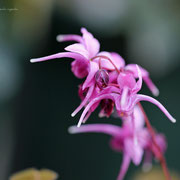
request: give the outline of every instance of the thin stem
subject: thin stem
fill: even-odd
[[[102,69],[101,62],[101,58],[99,58],[99,69]]]
[[[120,73],[120,71],[117,67],[112,61],[111,59],[105,56],[98,55],[100,56],[96,56],[91,59],[92,60],[96,59],[97,58],[103,58],[109,61],[114,67],[117,72]]]
[[[114,83],[109,83],[108,86],[114,86],[118,88],[119,88],[119,85]]]
[[[167,166],[165,158],[163,155],[159,146],[156,142],[155,137],[155,133],[146,114],[141,104],[142,103],[138,103],[139,106],[144,116],[145,122],[150,133],[152,138],[153,143],[157,149],[159,154],[159,157],[158,157],[162,168],[165,176],[167,180],[171,180],[170,174],[168,169]]]

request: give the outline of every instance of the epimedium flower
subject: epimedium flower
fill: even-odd
[[[143,76],[147,79],[148,75],[144,69],[136,65],[135,67],[131,64],[126,66],[128,67],[120,70],[122,71],[118,74],[113,72],[108,73],[106,70],[102,69],[98,70],[95,75],[94,78],[94,82],[90,90],[90,94],[88,93],[87,97],[86,97],[72,114],[72,116],[75,116],[86,104],[90,99],[91,96],[95,97],[97,95],[98,96],[101,94],[100,91],[109,86],[114,86],[119,87],[118,94],[120,90],[121,95],[122,93],[121,102],[121,110],[123,110],[123,106],[127,106],[127,102],[131,103],[130,99],[125,99],[128,97],[134,97],[131,95],[135,94],[141,89],[142,85],[142,80]],[[101,101],[107,102],[103,104],[107,106],[112,108],[111,109],[108,113],[102,113],[106,111],[101,111],[100,116],[101,117],[105,116],[108,117],[110,116],[111,112],[113,112],[114,103],[111,103],[114,101],[105,99]],[[93,94],[93,89],[96,84],[99,88],[94,91],[96,95],[94,95]],[[154,85],[153,87],[154,92],[158,90],[157,89]],[[135,78],[139,78],[139,79],[137,83],[136,82]],[[132,68],[132,71],[128,70]],[[134,68],[136,67],[136,71]]]
[[[121,169],[117,180],[122,180],[126,172],[131,161],[136,165],[139,165],[142,160],[143,154],[145,154],[145,164],[151,164],[152,157],[156,158],[160,161],[166,177],[170,180],[170,176],[166,164],[165,159],[162,154],[165,152],[166,146],[166,142],[164,136],[161,134],[157,134],[152,127],[139,101],[147,101],[157,106],[172,122],[177,122],[159,101],[153,98],[139,93],[141,89],[143,80],[153,95],[158,96],[159,91],[150,78],[147,70],[135,64],[130,64],[126,65],[124,59],[118,54],[114,52],[105,52],[107,51],[100,52],[100,42],[89,32],[85,28],[81,28],[82,36],[73,34],[67,35],[61,35],[57,36],[57,41],[61,42],[68,41],[76,41],[73,44],[66,47],[65,52],[61,52],[53,55],[35,59],[31,59],[31,62],[39,62],[59,58],[69,58],[73,59],[71,66],[71,70],[77,78],[85,78],[84,82],[79,86],[78,93],[82,101],[72,114],[74,116],[83,108],[84,108],[77,126],[81,128],[73,126],[68,130],[72,133],[93,132],[99,132],[111,135],[112,137],[110,143],[112,148],[115,150],[123,153],[123,160]],[[122,127],[114,126],[116,125],[99,124],[86,125],[81,127],[81,123],[85,123],[91,114],[100,104],[101,110],[98,117],[109,117],[114,111],[122,120]],[[147,128],[143,127],[146,122]]]
[[[142,76],[143,81],[145,82],[147,86],[150,90],[154,96],[158,96],[159,95],[159,91],[158,89],[149,77],[149,75],[148,71],[140,66],[139,66]],[[135,64],[129,64],[125,66],[125,70],[130,72],[134,74],[132,75],[136,78],[138,78],[138,72]]]
[[[81,28],[81,30],[82,36],[76,35],[60,35],[56,38],[59,42],[68,41],[76,41],[77,43],[70,45],[65,48],[66,52],[59,53],[52,55],[40,58],[32,59],[29,61],[34,62],[39,62],[57,58],[65,58],[63,57],[75,59],[74,60],[71,65],[72,66],[72,70],[75,76],[79,78],[83,78],[88,75],[90,76],[87,81],[91,80],[91,74],[96,72],[98,68],[99,63],[101,67],[102,68],[113,71],[115,68],[119,69],[124,66],[125,63],[122,57],[116,53],[103,52],[99,52],[100,48],[100,44],[98,40],[94,38],[92,34],[88,32],[85,28]]]
[[[98,133],[102,133],[107,134],[111,136],[110,145],[112,149],[118,152],[122,152],[123,154],[123,158],[121,167],[117,180],[122,180],[124,177],[127,171],[131,161],[136,165],[138,165],[141,163],[143,155],[146,151],[152,153],[158,160],[159,156],[158,152],[159,153],[156,149],[156,148],[152,142],[152,140],[148,130],[144,126],[144,121],[142,113],[139,108],[137,105],[134,109],[134,114],[133,112],[134,120],[134,127],[132,124],[132,119],[128,117],[123,123],[122,127],[117,126],[108,124],[97,124],[83,125],[79,128],[78,129],[75,125],[69,128],[69,132],[73,134],[80,133],[87,133],[91,132]],[[156,141],[156,142],[159,146],[163,154],[165,152],[166,146],[166,142],[162,135],[157,133],[155,137]]]
[[[95,95],[96,94],[111,83],[113,82],[117,83],[117,78],[120,72],[123,71],[130,72],[136,79],[138,76],[138,72],[137,74],[136,65],[132,64],[125,66],[125,62],[123,58],[118,54],[114,52],[100,52],[100,44],[98,40],[89,32],[85,28],[81,28],[82,36],[73,34],[67,35],[60,35],[56,37],[59,42],[70,41],[75,41],[75,43],[66,47],[65,50],[68,52],[63,52],[41,58],[31,59],[31,62],[39,62],[57,58],[71,58],[75,60],[71,64],[71,69],[75,76],[79,78],[87,78],[81,86],[82,92],[86,91],[87,97],[84,98],[79,106],[75,110],[72,114],[74,117]],[[142,73],[142,77],[145,82],[154,95],[158,95],[158,90],[149,77],[148,72],[144,69],[140,67]],[[99,89],[95,87],[98,85]],[[108,114],[104,116],[109,116],[108,112]]]
[[[79,78],[83,78],[86,77],[86,78],[85,82],[84,82],[81,87],[83,92],[86,88],[86,91],[90,91],[87,96],[79,107],[74,111],[73,115],[75,115],[87,102],[92,94],[92,92],[96,82],[94,78],[95,74],[100,70],[101,71],[115,71],[113,70],[119,71],[119,69],[123,68],[125,64],[124,60],[121,56],[114,52],[110,53],[111,52],[99,52],[100,48],[100,45],[97,39],[94,38],[92,34],[88,32],[85,28],[80,29],[82,33],[82,37],[78,35],[60,35],[56,38],[59,42],[68,41],[76,41],[77,43],[68,46],[64,49],[68,52],[57,53],[57,54],[35,59],[31,59],[31,62],[39,62],[57,58],[65,58],[63,57],[75,59],[74,60],[71,64],[71,69],[75,76]],[[93,88],[90,87],[92,86]]]
[[[139,80],[137,82],[132,74],[127,72],[121,72],[118,76],[117,80],[118,86],[109,86],[104,89],[100,92],[93,98],[91,100],[86,106],[82,114],[78,123],[78,127],[80,127],[81,123],[84,122],[84,118],[88,112],[91,107],[101,102],[102,100],[109,99],[113,101],[115,105],[117,111],[119,115],[122,119],[125,117],[130,116],[133,112],[135,106],[138,102],[143,101],[148,101],[157,106],[172,122],[176,122],[176,121],[169,113],[162,104],[153,98],[145,95],[139,94],[137,94],[140,89],[141,89],[142,83],[142,77],[141,72],[138,66],[136,66],[138,73]]]

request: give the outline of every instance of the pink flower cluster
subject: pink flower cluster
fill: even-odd
[[[69,58],[73,59],[71,66],[71,70],[77,78],[85,78],[84,82],[79,87],[78,94],[82,101],[72,114],[72,117],[76,115],[82,108],[84,108],[77,126],[73,126],[69,128],[69,133],[82,133],[89,132],[104,133],[112,136],[110,143],[112,149],[123,153],[123,162],[117,179],[122,180],[123,179],[131,161],[137,166],[141,163],[143,155],[145,155],[145,164],[150,164],[153,156],[164,163],[162,154],[166,151],[166,142],[163,135],[154,132],[150,125],[145,127],[149,122],[141,106],[140,101],[148,101],[156,106],[166,115],[168,119],[174,123],[176,121],[169,113],[162,104],[150,96],[144,95],[138,93],[141,89],[143,80],[154,96],[158,96],[159,92],[157,88],[149,77],[149,73],[143,68],[135,64],[130,64],[126,65],[124,59],[119,54],[112,52],[100,51],[100,43],[85,28],[81,29],[82,36],[76,35],[60,35],[56,38],[59,42],[68,41],[73,41],[77,42],[64,48],[67,51],[44,57],[35,59],[31,59],[31,62],[39,62],[59,58]],[[108,117],[115,113],[122,121],[122,127],[108,124],[93,124],[80,126],[85,123],[91,114],[99,105],[101,109],[98,117]]]

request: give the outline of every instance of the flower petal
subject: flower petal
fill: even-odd
[[[118,77],[117,80],[119,87],[121,90],[125,87],[127,87],[132,90],[135,86],[136,85],[136,81],[132,74],[128,73],[121,72]]]
[[[83,122],[84,118],[86,114],[95,103],[99,102],[103,99],[113,99],[111,100],[115,101],[115,99],[113,95],[111,94],[104,94],[102,95],[97,97],[92,100],[91,101],[86,107],[83,112],[78,123],[77,127],[80,127],[82,122]]]
[[[133,110],[134,114],[135,128],[137,130],[142,129],[145,123],[143,114],[141,110],[137,104],[134,108],[134,112]]]
[[[89,61],[87,59],[83,58],[80,59],[80,58],[76,59],[71,63],[71,70],[77,78],[83,78],[87,76],[89,68]]]
[[[124,67],[125,65],[125,61],[118,53],[114,52],[110,52],[112,59],[115,64],[118,68],[119,69]]]
[[[56,38],[58,42],[73,41],[80,42],[78,43],[83,43],[83,40],[81,36],[72,34],[64,35],[60,34],[62,35],[58,35]]]
[[[137,93],[139,90],[140,92],[140,90],[142,86],[142,76],[141,71],[138,65],[136,65],[137,70],[138,74],[138,77],[139,79],[136,83],[132,91],[134,92],[132,93]]]
[[[83,56],[87,59],[89,59],[89,53],[82,44],[78,43],[76,43],[71,45],[70,45],[65,48],[66,52],[67,51],[73,52],[79,54]]]
[[[100,47],[100,44],[98,40],[93,37],[93,35],[84,28],[81,28],[81,32],[83,35],[84,44],[86,48],[89,53],[89,58],[91,58],[95,56],[96,56],[99,51]]]
[[[88,91],[86,97],[84,99],[81,103],[75,110],[71,115],[73,117],[85,106],[92,94],[94,89],[94,86],[91,86]]]
[[[68,52],[61,52],[63,53],[59,53],[43,57],[39,58],[31,59],[30,61],[31,63],[44,61],[58,58],[67,58],[78,59],[76,58],[80,59],[84,59],[84,57],[82,55],[74,53]]]
[[[87,123],[86,122],[92,113],[91,108],[88,113],[86,115],[82,123],[85,124],[83,123]]]
[[[68,132],[72,134],[81,133],[93,132],[94,133],[102,133],[107,134],[113,136],[118,136],[116,135],[120,136],[123,135],[122,128],[119,127],[115,125],[105,124],[92,124],[88,125],[83,125],[79,128],[76,126],[71,126],[68,130]]]
[[[128,155],[124,153],[123,155],[123,159],[121,167],[119,174],[117,178],[117,180],[123,180],[124,177],[127,171],[131,161],[129,156]]]
[[[125,153],[127,153],[129,157],[131,157],[132,160],[135,165],[139,165],[142,159],[143,153],[144,153],[142,148],[137,141],[137,143],[135,143],[133,138],[128,138],[130,139],[126,139],[124,143]]]
[[[149,75],[148,71],[143,68],[140,66],[139,67],[142,74],[142,77],[144,81],[152,93],[153,95],[157,96],[159,95],[159,91],[158,89],[152,81],[149,76]],[[135,78],[138,78],[138,70],[137,72],[136,64],[129,64],[124,68],[127,70],[132,72]]]
[[[97,71],[98,71],[99,67],[97,63],[90,61],[90,65],[89,69],[90,67],[89,73],[84,83],[83,84],[82,89],[84,90],[86,88],[91,86],[92,84],[93,79],[95,84],[94,76]]]
[[[107,70],[111,70],[111,71],[116,69],[117,67],[118,71],[122,66],[122,62],[120,61],[119,63],[117,56],[117,55],[109,53],[110,52],[103,51],[97,54],[97,56],[99,58],[94,59],[95,62],[99,63],[100,60],[101,62],[101,66],[102,68]]]
[[[158,96],[159,94],[159,90],[152,81],[149,77],[150,76],[144,76],[143,79],[146,84],[154,96]]]
[[[171,122],[175,123],[176,122],[176,118],[175,120],[171,115],[162,104],[155,99],[151,97],[144,95],[138,94],[136,99],[135,102],[136,103],[140,101],[148,101],[154,104],[158,107],[159,107],[160,110],[168,117]]]
[[[120,100],[121,108],[122,111],[127,109],[126,108],[126,107],[128,99],[128,87],[126,86],[122,89],[121,102]]]

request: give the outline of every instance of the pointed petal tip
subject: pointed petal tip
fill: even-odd
[[[80,128],[81,124],[81,122],[78,122],[78,123],[77,127]]]
[[[157,97],[157,95],[158,97],[160,93],[158,88],[155,88],[152,93],[153,93],[153,95]]]
[[[30,59],[30,62],[33,63],[38,62],[37,59]]]
[[[62,42],[64,39],[63,35],[58,35],[56,38],[56,39],[58,42]]]
[[[85,27],[81,27],[81,31],[80,29],[81,33],[87,32],[87,29]]]
[[[173,118],[170,120],[174,123],[176,123],[176,119],[174,118]]]
[[[73,134],[77,131],[75,131],[76,127],[74,126],[72,126],[68,128],[68,132],[71,134]]]
[[[83,83],[82,90],[86,90],[84,89],[86,88],[84,84]]]

